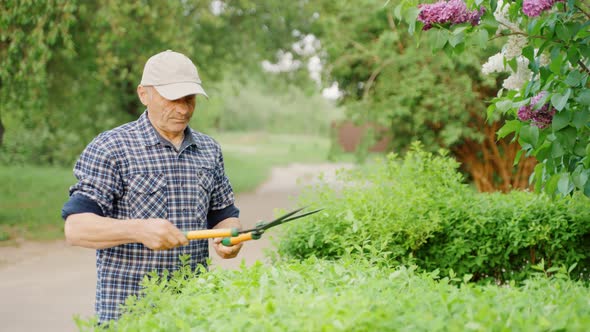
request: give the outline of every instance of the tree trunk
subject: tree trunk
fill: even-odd
[[[510,142],[511,137],[506,137],[502,139],[496,139],[496,132],[503,125],[503,121],[490,124],[485,121],[480,115],[473,114],[474,121],[473,125],[477,126],[483,130],[484,138],[481,142],[465,139],[463,143],[452,148],[453,152],[462,166],[463,170],[470,174],[473,181],[477,188],[481,192],[491,192],[496,191],[507,192],[514,189],[531,189],[528,180],[534,169],[537,162],[535,158],[529,157],[521,157],[518,164],[514,166],[514,161],[517,154],[522,148],[515,142]]]
[[[3,125],[1,117],[0,118],[0,147],[2,146],[3,142],[3,136],[5,132],[5,129]]]

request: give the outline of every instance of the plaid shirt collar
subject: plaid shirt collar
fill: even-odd
[[[167,145],[174,148],[174,146],[167,140],[159,134],[151,122],[148,117],[148,110],[145,110],[144,112],[137,121],[138,129],[142,142],[146,146],[153,146],[159,144]],[[199,149],[199,145],[192,135],[192,132],[189,126],[187,126],[184,131],[184,138],[183,142],[179,151],[183,151],[188,146],[194,145]]]

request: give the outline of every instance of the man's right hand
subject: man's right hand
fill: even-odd
[[[138,237],[141,243],[153,250],[165,250],[181,246],[187,245],[189,241],[181,231],[169,221],[165,219],[148,219],[142,221]]]

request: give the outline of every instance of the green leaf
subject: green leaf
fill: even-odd
[[[432,31],[429,31],[430,41],[433,50],[438,50],[443,49],[448,40],[448,38],[449,34],[447,30],[436,30]]]
[[[571,151],[577,139],[577,130],[573,127],[569,126],[559,131],[555,132],[557,139],[562,145],[566,150]]]
[[[508,59],[507,63],[510,67],[513,70],[511,71],[517,72],[518,68],[518,65],[517,58],[513,58],[509,60]]]
[[[557,185],[559,180],[560,180],[560,174],[555,174],[551,176],[551,177],[547,182],[545,186],[545,192],[552,196],[554,196],[555,193],[557,189]]]
[[[584,74],[580,73],[582,72],[576,71],[574,70],[569,73],[564,82],[571,87],[575,87],[579,85],[584,77]]]
[[[552,142],[551,151],[551,157],[554,158],[558,158],[564,155],[565,152],[560,142],[556,140],[557,141]]]
[[[519,162],[523,152],[522,148],[521,150],[518,150],[515,157],[513,164],[513,166],[517,166]]]
[[[535,188],[535,192],[540,192],[542,184],[543,177],[544,163],[540,163],[534,166],[534,179],[535,183],[534,188]]]
[[[568,173],[564,173],[560,175],[557,187],[559,192],[564,195],[566,195],[570,193],[573,188],[573,184]]]
[[[505,137],[509,134],[514,132],[518,132],[522,125],[522,122],[519,120],[508,120],[510,121],[506,121],[504,125],[497,131],[498,138],[503,138]]]
[[[495,110],[496,110],[496,105],[494,104],[490,104],[487,109],[487,120],[490,120],[493,115]]]
[[[539,128],[535,126],[529,125],[524,125],[520,130],[520,137],[523,141],[532,145],[532,146],[536,146],[539,136]]]
[[[559,23],[556,27],[556,34],[560,40],[567,41],[571,38],[570,30],[562,23]]]
[[[563,56],[559,53],[557,53],[557,55],[552,56],[552,59],[549,66],[550,70],[555,74],[560,74],[562,68],[563,60]]]
[[[448,41],[449,43],[452,47],[456,47],[458,45],[463,42],[464,38],[464,34],[463,32],[459,32],[461,33],[451,35],[451,36]]]
[[[505,113],[512,108],[513,103],[512,100],[508,99],[503,99],[495,104],[498,111]]]
[[[522,55],[530,61],[531,63],[535,61],[534,56],[534,47],[530,45],[525,47],[522,50]]]
[[[497,0],[490,0],[489,5],[490,3],[491,12],[495,12],[497,8]]]
[[[564,108],[567,103],[568,100],[571,93],[571,89],[567,89],[565,93],[566,94],[562,94],[556,93],[551,97],[551,104],[559,111],[560,111]]]
[[[487,31],[488,30],[483,29],[479,30],[478,30],[474,37],[475,46],[476,44],[479,48],[484,49],[487,45],[489,39],[489,35]]]
[[[580,55],[578,49],[575,45],[573,45],[568,49],[567,54],[567,58],[571,65],[576,65],[580,58]]]
[[[569,125],[572,116],[572,112],[568,111],[569,110],[565,110],[556,114],[555,115],[552,121],[552,127],[554,131],[557,131]]]
[[[590,106],[590,89],[583,89],[575,100],[580,104]]]
[[[404,19],[407,24],[410,24],[415,23],[420,11],[419,8],[415,7],[410,7],[403,13]]]
[[[575,186],[579,189],[583,189],[587,181],[588,181],[590,170],[585,170],[583,166],[581,165],[580,164],[572,174],[572,180]]]
[[[574,146],[574,147],[573,151],[575,155],[582,157],[586,156],[585,149],[585,144],[587,143],[580,141],[582,140],[578,140]]]
[[[590,120],[590,109],[586,108],[587,109],[575,111],[573,115],[572,122],[573,125],[578,129],[582,128],[587,125]]]

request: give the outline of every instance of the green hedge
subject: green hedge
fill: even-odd
[[[526,279],[532,265],[544,261],[547,266],[576,265],[575,273],[587,277],[590,264],[590,202],[586,197],[578,196],[552,200],[547,196],[515,191],[508,194],[479,194],[464,183],[456,162],[444,154],[435,155],[424,151],[416,144],[402,160],[394,154],[372,168],[341,173],[342,186],[333,187],[322,185],[312,188],[301,197],[302,205],[311,204],[326,209],[321,213],[285,226],[285,235],[278,244],[280,255],[287,257],[304,258],[312,256],[327,258],[338,258],[348,253],[370,257],[373,261],[385,264],[416,264],[426,270],[440,269],[445,276],[452,269],[460,274],[474,274],[474,280],[491,279],[498,281]]]
[[[334,262],[315,259],[310,259],[300,262],[281,262],[271,266],[256,265],[236,271],[218,270],[195,277],[189,268],[176,272],[171,280],[155,278],[145,281],[145,297],[128,301],[125,313],[118,322],[105,329],[111,331],[345,331],[551,331],[555,330],[584,331],[590,324],[590,289],[580,283],[565,279],[534,278],[519,286],[498,287],[493,285],[482,286],[454,278],[441,278],[435,273],[418,273],[412,268],[395,268],[379,267],[362,260],[346,259]],[[79,321],[80,330],[92,330],[94,321]]]

